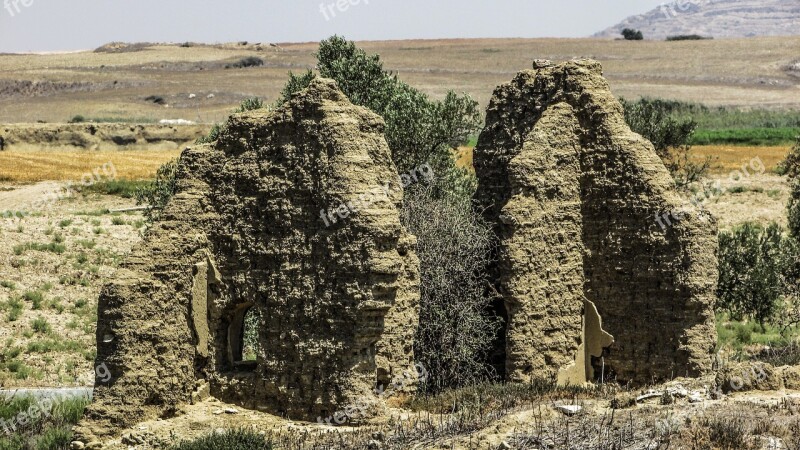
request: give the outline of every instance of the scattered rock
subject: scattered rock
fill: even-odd
[[[71,441],[70,448],[72,450],[82,450],[85,448],[85,444],[83,442],[79,441],[73,441],[72,443]]]
[[[688,397],[689,404],[690,403],[702,403],[704,400],[704,396],[700,393],[696,392],[692,392]]]
[[[556,404],[555,409],[569,416],[573,416],[579,412],[583,409],[581,406],[577,405],[557,405]]]
[[[663,396],[664,395],[664,391],[658,391],[650,390],[645,393],[636,397],[636,401],[637,403],[653,398],[659,398]]]

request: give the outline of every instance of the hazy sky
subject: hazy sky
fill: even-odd
[[[480,37],[583,37],[611,26],[628,16],[645,12],[661,4],[663,0],[337,0],[348,9],[341,11],[336,0],[77,0],[0,0],[0,44],[0,52],[73,50],[95,48],[110,41],[184,42],[221,42],[245,40],[253,42],[283,42],[316,41],[336,33],[355,40]]]

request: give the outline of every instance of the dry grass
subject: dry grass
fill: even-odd
[[[767,172],[773,171],[780,162],[784,160],[792,146],[745,146],[723,145],[710,145],[706,146],[692,146],[693,158],[699,161],[709,156],[713,157],[713,162],[710,172],[714,174],[726,174],[736,170],[741,170],[743,165],[748,165],[753,158],[758,157],[764,164]],[[455,153],[456,160],[459,167],[472,169],[473,160],[472,147],[460,147]]]
[[[164,151],[16,151],[0,152],[0,180],[14,182],[65,181],[69,180],[80,181],[83,176],[110,162],[114,165],[118,178],[132,180],[149,179],[154,177],[157,169],[167,161],[177,158],[180,154],[181,150],[168,150]]]
[[[722,145],[711,145],[707,146],[696,146],[692,147],[695,159],[700,159],[710,156],[714,159],[713,165],[711,169],[712,173],[729,173],[735,170],[741,170],[743,165],[749,165],[750,161],[756,157],[760,158],[768,171],[774,170],[779,163],[785,158],[791,147],[792,146],[744,146]]]

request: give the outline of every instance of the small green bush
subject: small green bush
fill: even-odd
[[[202,144],[211,143],[217,140],[224,129],[224,126],[219,124],[214,124],[210,130],[208,135],[199,138],[194,142],[197,144]]]
[[[262,100],[256,97],[248,98],[243,101],[240,106],[235,112],[239,113],[249,111],[260,109],[264,108],[264,104]]]
[[[86,120],[84,116],[80,115],[75,115],[67,122],[70,123],[82,123],[86,122]]]
[[[264,65],[264,60],[254,56],[250,56],[252,57],[247,57],[243,58],[236,62],[225,66],[226,69],[233,68],[239,68],[258,67]]]
[[[43,334],[49,333],[52,329],[51,325],[48,322],[44,317],[40,316],[31,322],[31,327],[36,333]]]
[[[173,450],[271,450],[274,446],[262,435],[252,431],[240,430],[229,430],[222,433],[213,433],[195,440],[182,442],[176,446],[172,447]]]
[[[149,185],[150,181],[144,180],[113,179],[101,181],[87,186],[81,186],[77,189],[83,194],[94,193],[104,195],[111,195],[126,198],[134,198],[138,190],[145,188]]]
[[[29,243],[25,244],[17,245],[13,247],[13,251],[15,255],[21,255],[27,251],[32,251],[49,252],[57,254],[61,254],[65,252],[66,248],[64,244],[52,242],[47,244],[39,243]]]
[[[176,187],[177,161],[172,161],[163,165],[158,169],[155,180],[148,185],[136,191],[137,205],[149,205],[151,207],[145,211],[145,216],[151,221],[156,219],[159,215],[161,210],[165,207],[169,200],[175,193]]]
[[[700,35],[694,34],[689,34],[687,35],[682,35],[668,36],[665,41],[675,41],[696,40],[710,40],[714,37],[705,37]]]

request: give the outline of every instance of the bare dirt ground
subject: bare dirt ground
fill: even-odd
[[[589,57],[601,61],[615,95],[632,98],[647,96],[723,105],[765,108],[800,108],[800,80],[790,68],[797,60],[800,37],[766,37],[758,38],[671,42],[649,41],[637,42],[596,39],[485,39],[358,42],[359,46],[382,57],[387,68],[395,72],[405,81],[440,99],[449,89],[471,93],[485,107],[496,85],[509,81],[518,70],[529,68],[533,59],[563,60],[578,57]],[[222,121],[244,98],[255,96],[273,102],[284,85],[288,71],[301,72],[314,66],[317,43],[268,45],[251,43],[247,45],[145,45],[117,51],[38,55],[0,55],[0,122],[64,122],[76,115],[94,117],[152,121],[181,118],[206,123]],[[251,56],[262,58],[265,66],[227,70],[225,66]],[[162,98],[163,102],[154,103],[152,96]]]
[[[678,380],[654,389],[687,389],[700,396],[693,400],[677,395],[668,403],[661,396],[644,399],[626,406],[612,405],[620,395],[635,397],[647,390],[641,389],[621,394],[613,389],[589,397],[582,395],[571,398],[558,393],[548,394],[524,404],[472,413],[458,412],[441,414],[397,408],[389,409],[387,417],[358,428],[292,421],[261,412],[244,410],[212,398],[186,407],[172,419],[148,421],[122,431],[121,438],[106,443],[106,448],[123,449],[132,447],[145,449],[196,438],[215,432],[239,429],[250,430],[267,435],[280,448],[330,448],[481,449],[604,449],[608,448],[647,449],[719,448],[711,444],[729,443],[731,449],[793,449],[800,445],[800,392],[791,390],[738,392],[715,400],[708,395],[710,379]],[[578,406],[578,414],[568,415],[555,408],[561,405]]]
[[[0,308],[0,387],[77,386],[92,386],[94,379],[95,336],[97,299],[101,285],[113,276],[115,268],[121,259],[140,238],[139,234],[144,225],[140,213],[110,214],[107,209],[131,207],[133,202],[115,197],[83,196],[77,195],[50,202],[36,210],[31,210],[31,205],[57,190],[62,183],[45,182],[29,185],[1,185],[0,190],[0,241]]]

